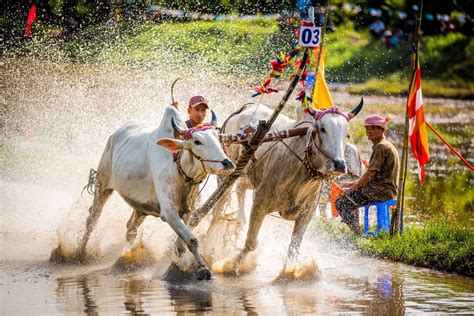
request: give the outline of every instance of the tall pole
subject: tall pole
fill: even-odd
[[[391,228],[390,233],[392,237],[400,231],[400,226],[402,225],[405,193],[405,188],[407,172],[408,152],[408,130],[409,126],[408,109],[408,104],[413,82],[413,76],[412,74],[407,101],[405,115],[405,119],[404,132],[401,162],[399,176],[399,187],[397,197],[398,204],[391,219]],[[414,49],[413,70],[413,75],[417,69],[418,63],[419,39],[420,33],[422,12],[423,0],[418,0],[418,8],[416,26],[413,49]]]
[[[194,213],[189,222],[189,227],[193,228],[197,226],[201,220],[205,217],[212,208],[220,199],[224,193],[228,191],[241,174],[256,151],[274,122],[286,104],[294,90],[299,80],[308,60],[309,54],[309,48],[302,48],[303,55],[300,65],[285,94],[272,114],[268,121],[261,120],[254,135],[253,136],[245,147],[243,152],[236,164],[236,168],[234,172],[227,177],[221,185],[216,189],[202,206]]]

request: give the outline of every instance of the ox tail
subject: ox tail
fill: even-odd
[[[97,179],[97,171],[93,169],[90,169],[89,178],[88,177],[88,182],[83,189],[81,193],[81,196],[85,189],[89,194],[93,195],[95,194],[98,182]]]
[[[254,102],[250,102],[242,105],[239,109],[234,112],[226,119],[222,125],[220,133],[225,133],[225,128],[228,121],[230,119],[236,115],[238,115],[239,114],[249,106],[255,104]]]

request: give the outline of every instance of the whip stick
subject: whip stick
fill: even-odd
[[[171,95],[172,103],[176,102],[175,101],[174,98],[174,88],[176,84],[181,78],[179,76],[178,78],[174,80],[171,86]]]
[[[405,190],[405,186],[407,173],[408,151],[408,129],[409,125],[408,110],[408,104],[410,96],[410,92],[412,88],[413,80],[418,63],[418,57],[419,39],[421,23],[423,0],[419,0],[418,5],[417,21],[414,42],[414,55],[413,70],[414,68],[412,79],[410,83],[405,115],[404,134],[402,152],[402,157],[399,174],[399,186],[397,194],[397,205],[393,213],[391,220],[391,224],[390,235],[392,236],[398,233],[403,225],[403,214]]]
[[[199,208],[190,220],[189,225],[191,228],[196,227],[199,223],[208,213],[212,208],[220,199],[224,193],[228,191],[241,174],[244,169],[268,132],[290,97],[294,90],[299,80],[308,60],[309,54],[308,48],[303,48],[304,53],[300,65],[285,94],[272,114],[268,121],[260,120],[255,133],[247,144],[242,154],[237,162],[235,171],[227,177],[220,187],[218,187],[202,206]]]

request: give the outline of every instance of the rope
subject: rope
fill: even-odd
[[[196,181],[191,177],[190,177],[187,175],[186,174],[182,168],[180,161],[181,157],[182,151],[181,151],[177,153],[177,155],[176,162],[179,174],[184,178],[186,182],[187,182],[191,185],[198,185],[203,182],[204,179],[200,181]],[[204,170],[205,172],[205,169]]]
[[[247,106],[254,104],[256,104],[253,102],[250,102],[243,104],[239,109],[231,114],[223,123],[221,128],[221,132],[223,133],[225,132],[225,128],[228,121],[228,120],[236,115],[240,114],[241,112],[247,108]]]
[[[449,149],[463,162],[471,169],[469,170],[474,170],[473,166],[457,151],[455,150],[453,146],[448,143],[439,133],[433,126],[426,121],[424,122],[444,144],[446,144]]]
[[[208,174],[205,181],[203,186],[202,187],[199,191],[194,197],[195,198],[200,195],[206,186],[208,182],[210,175],[211,174]]]
[[[262,101],[264,96],[266,95],[264,94],[262,94],[260,99],[252,115],[247,123],[248,124],[250,123],[259,107]]]
[[[89,178],[88,177],[88,182],[85,186],[81,192],[81,197],[85,189],[90,195],[95,195],[96,189],[98,185],[97,178],[97,171],[93,170],[95,169],[90,169]]]

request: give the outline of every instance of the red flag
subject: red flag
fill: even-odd
[[[410,92],[408,100],[409,133],[409,137],[413,154],[418,163],[420,181],[424,184],[425,174],[424,165],[429,161],[429,153],[428,142],[425,119],[424,117],[423,102],[421,84],[421,76],[419,63],[417,60],[417,66],[412,79]]]
[[[25,36],[27,37],[31,36],[31,28],[33,23],[36,19],[37,18],[36,11],[36,6],[34,2],[33,2],[29,11],[28,17],[27,18],[26,25]]]

